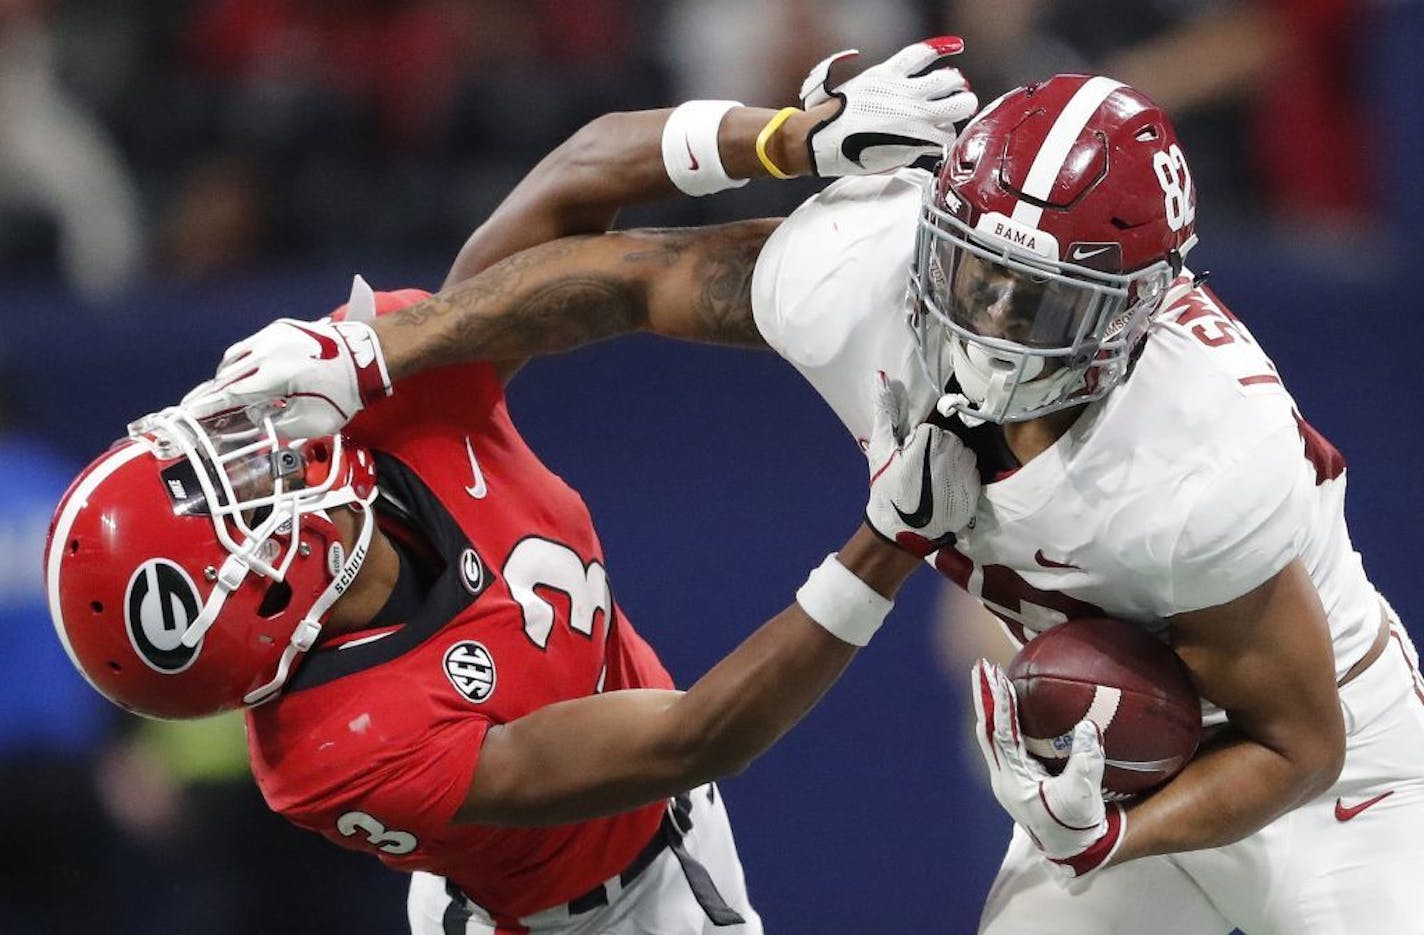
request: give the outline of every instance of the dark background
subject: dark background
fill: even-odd
[[[184,734],[111,716],[69,670],[35,601],[43,522],[63,482],[139,414],[168,403],[209,372],[224,347],[279,314],[314,317],[343,301],[355,270],[379,288],[437,286],[461,238],[536,155],[597,111],[677,100],[677,76],[651,54],[595,58],[587,73],[613,75],[579,105],[544,87],[559,112],[501,150],[499,135],[448,138],[413,157],[429,174],[371,143],[330,158],[357,167],[324,192],[301,173],[324,164],[305,145],[331,146],[330,109],[299,99],[284,177],[259,153],[234,194],[259,202],[257,233],[228,232],[202,258],[186,257],[154,219],[170,216],[175,179],[208,155],[256,151],[221,127],[165,148],[156,91],[136,127],[134,89],[94,98],[75,92],[137,181],[148,254],[132,279],[95,286],[66,272],[56,221],[30,206],[0,216],[0,367],[11,421],[0,445],[9,512],[0,528],[6,563],[0,621],[9,643],[0,684],[0,814],[10,843],[0,860],[0,932],[386,932],[403,930],[403,880],[266,816],[233,752],[241,747],[218,726]],[[597,519],[618,601],[685,685],[789,600],[809,569],[855,527],[864,499],[864,462],[830,412],[792,370],[773,356],[634,338],[530,364],[511,386],[512,414],[535,450],[584,495]],[[1200,186],[1201,245],[1192,260],[1274,357],[1307,419],[1341,449],[1349,463],[1351,531],[1373,580],[1420,638],[1424,607],[1413,540],[1421,514],[1422,324],[1414,274],[1424,263],[1420,229],[1424,125],[1416,51],[1424,37],[1421,4],[1402,2],[1350,9],[1354,31],[1318,69],[1350,67],[1352,115],[1368,117],[1368,137],[1343,133],[1331,112],[1297,129],[1369,179],[1368,196],[1317,213],[1275,200],[1252,172],[1221,184],[1248,192],[1238,200]],[[966,729],[965,663],[945,664],[936,606],[940,583],[923,573],[906,589],[886,629],[804,724],[725,789],[753,895],[772,933],[971,932],[1009,826],[982,783]],[[780,212],[787,190],[762,182],[726,198],[637,212],[628,223]],[[39,20],[63,46],[105,15],[97,4],[40,4]],[[135,35],[160,49],[202,4],[164,3],[130,24]],[[464,191],[464,205],[359,183],[395,166],[412,192]],[[654,35],[660,4],[637,4],[630,36]],[[533,4],[552,19],[599,4]],[[910,4],[928,34],[945,11]]]

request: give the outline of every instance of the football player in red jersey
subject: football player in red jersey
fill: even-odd
[[[1424,857],[1424,686],[1409,635],[1365,574],[1344,522],[1345,461],[1299,414],[1275,367],[1243,324],[1184,264],[1195,241],[1196,195],[1186,158],[1167,117],[1142,94],[1108,78],[1065,74],[1006,94],[972,120],[933,174],[914,169],[836,182],[788,217],[701,231],[624,232],[538,246],[497,269],[498,290],[454,288],[377,327],[373,338],[399,375],[481,354],[512,359],[637,329],[688,338],[770,345],[803,373],[862,444],[871,439],[875,407],[865,376],[889,374],[917,419],[937,410],[973,447],[984,482],[973,519],[933,562],[994,612],[1018,642],[1074,616],[1109,615],[1137,622],[1171,642],[1193,673],[1213,735],[1193,762],[1162,789],[1130,803],[1105,803],[1092,786],[1105,761],[1091,723],[1062,739],[1075,764],[1054,778],[1023,755],[1007,680],[987,662],[973,671],[979,736],[996,796],[1018,825],[979,926],[990,933],[1420,931],[1411,897]],[[279,325],[241,344],[248,356],[224,366],[209,401],[219,407],[283,398],[294,421],[333,425],[332,403],[298,394],[314,389],[352,411],[364,403],[344,364],[312,364],[308,342]],[[628,163],[654,191],[667,184],[634,154]]]
[[[742,769],[809,709],[884,619],[894,593],[928,548],[965,524],[978,487],[969,452],[953,435],[928,424],[910,428],[902,397],[883,384],[867,524],[810,575],[794,603],[682,694],[613,600],[601,547],[581,499],[527,449],[506,412],[502,386],[518,362],[491,357],[392,383],[372,329],[376,321],[428,299],[420,290],[376,294],[358,279],[351,300],[324,322],[286,324],[320,359],[340,364],[353,391],[393,397],[360,413],[341,433],[294,435],[286,406],[206,414],[176,407],[147,416],[80,474],[57,508],[44,561],[55,629],[76,666],[105,697],[143,716],[186,719],[246,706],[252,770],[269,805],[294,823],[413,874],[408,911],[413,932],[759,932],[714,778]],[[934,149],[975,105],[956,71],[923,72],[951,48],[935,43],[915,45],[849,89],[878,92],[882,106],[865,118],[836,104],[781,115],[704,101],[668,124],[685,132],[666,138],[667,114],[630,114],[601,120],[557,152],[467,244],[450,276],[460,281],[530,241],[605,226],[627,190],[617,171],[622,146],[653,148],[669,138],[686,186],[730,181],[718,148],[741,178],[766,173],[759,160],[807,172],[813,149],[788,143],[844,131],[897,135],[902,151]],[[304,399],[338,406],[345,389],[327,387]],[[474,279],[496,293],[505,280],[487,273]],[[775,122],[778,144],[759,131]]]

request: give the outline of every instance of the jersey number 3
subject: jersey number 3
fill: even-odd
[[[365,842],[375,848],[392,855],[402,855],[411,853],[418,845],[417,837],[408,832],[388,829],[377,819],[367,813],[360,811],[348,811],[339,816],[336,822],[337,831],[344,837],[350,838],[359,834],[364,836]]]
[[[592,639],[600,618],[604,623],[602,638],[606,643],[611,622],[612,601],[605,568],[597,559],[587,563],[569,546],[548,539],[529,537],[517,543],[504,563],[503,574],[512,596],[522,609],[526,636],[541,649],[547,649],[557,615],[566,607],[568,628],[585,638]],[[605,673],[601,669],[595,690],[602,690]]]

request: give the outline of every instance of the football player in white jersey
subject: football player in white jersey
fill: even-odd
[[[889,382],[908,422],[932,417],[953,427],[976,451],[983,486],[976,513],[952,542],[920,542],[931,564],[985,602],[1020,643],[1071,617],[1106,614],[1134,621],[1169,640],[1195,676],[1211,736],[1191,764],[1157,792],[1128,803],[1104,803],[1095,786],[1104,764],[1096,727],[1079,724],[1065,770],[1051,777],[1023,753],[1014,721],[1012,689],[995,666],[981,662],[972,672],[980,741],[997,796],[1017,825],[979,926],[984,933],[1424,932],[1409,892],[1424,868],[1424,689],[1408,634],[1366,577],[1343,522],[1344,460],[1299,415],[1276,370],[1247,329],[1184,265],[1195,238],[1196,191],[1169,119],[1139,92],[1106,78],[1059,76],[1000,97],[970,122],[933,174],[911,169],[837,182],[786,218],[698,231],[629,231],[545,244],[374,327],[372,337],[393,376],[476,356],[513,360],[640,328],[685,338],[770,345],[808,378],[872,458],[886,447],[872,437],[876,375]],[[273,326],[239,345],[199,403],[215,408],[280,401],[293,425],[320,432],[372,399],[352,379],[348,360],[317,361],[293,329]],[[852,157],[847,124],[810,141],[810,166],[820,174]],[[624,201],[669,188],[631,142]],[[827,100],[824,68],[807,82],[807,104]],[[665,176],[680,183],[663,132]],[[915,503],[899,514],[913,526]]]

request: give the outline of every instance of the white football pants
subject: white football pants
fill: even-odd
[[[1237,927],[1248,935],[1424,935],[1424,914],[1418,901],[1424,882],[1424,687],[1419,678],[1418,657],[1403,628],[1394,621],[1390,645],[1375,663],[1340,690],[1347,731],[1347,757],[1341,777],[1327,793],[1274,821],[1250,837],[1222,848],[1134,860],[1097,873],[1081,895],[1071,895],[1054,883],[1030,838],[1017,826],[981,918],[979,932],[990,935],[1225,935]],[[1357,806],[1386,792],[1388,796],[1361,810]]]
[[[567,935],[763,935],[761,921],[749,902],[742,869],[720,791],[709,785],[691,791],[691,828],[681,840],[687,854],[705,869],[710,881],[693,870],[689,874],[672,848],[668,846],[624,889],[616,876],[605,882],[608,905],[572,915],[566,906],[559,906],[519,920],[529,933]],[[468,900],[451,897],[443,877],[418,871],[412,875],[407,906],[412,935],[504,935],[510,929],[497,929],[487,912]],[[744,920],[741,924],[715,924],[704,905],[709,881],[726,905]]]

